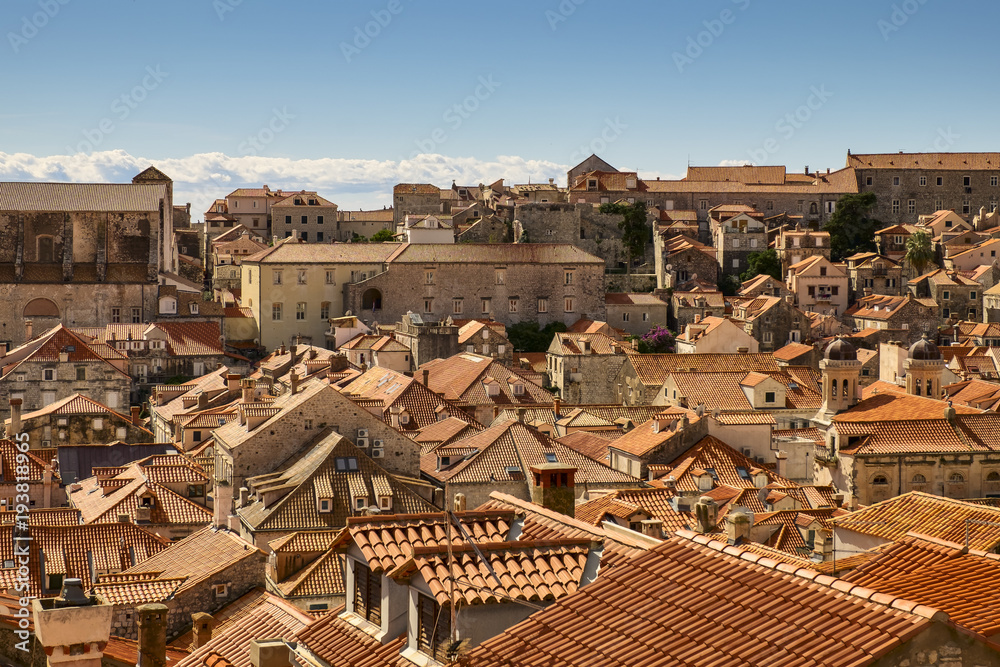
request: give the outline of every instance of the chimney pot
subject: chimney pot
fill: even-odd
[[[10,405],[11,419],[9,430],[6,434],[9,440],[21,432],[22,425],[21,422],[21,411],[22,399],[18,398],[14,398],[9,401]]]
[[[292,663],[289,648],[281,638],[275,639],[255,639],[250,641],[250,664],[254,667],[292,667]]]
[[[138,426],[141,424],[141,416],[140,418],[141,410],[141,406],[131,406],[131,424]]]
[[[728,515],[726,523],[726,530],[728,541],[731,545],[736,545],[749,540],[750,528],[750,517],[745,512],[733,512]]]
[[[192,614],[192,622],[194,638],[194,648],[197,649],[206,644],[211,640],[216,621],[212,615],[204,612],[196,612]]]
[[[422,372],[422,382],[425,387],[429,386],[429,370],[427,369],[423,369]]]
[[[649,519],[641,521],[641,531],[644,535],[658,539],[663,539],[663,535],[662,520],[656,519]]]
[[[168,610],[166,605],[158,603],[140,605],[137,611],[139,616],[138,627],[139,663],[142,667],[166,667],[166,635]]]

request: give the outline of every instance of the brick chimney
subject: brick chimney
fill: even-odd
[[[137,610],[139,618],[138,623],[139,667],[166,667],[166,645],[167,609],[166,605],[158,603],[140,605]]]
[[[194,648],[197,649],[206,644],[211,640],[216,621],[212,615],[204,612],[196,612],[192,614],[192,628],[194,636]]]
[[[422,372],[422,382],[425,387],[429,387],[429,370],[427,369],[423,369]]]
[[[21,432],[22,425],[21,420],[21,413],[22,399],[18,398],[13,398],[9,400],[10,408],[10,425],[8,428],[6,435],[9,440],[16,435]]]
[[[561,399],[556,397],[553,402],[553,410],[554,416],[557,420],[560,419]]]
[[[141,425],[141,419],[140,415],[141,411],[141,406],[131,406],[131,423],[137,426]]]
[[[556,462],[531,466],[530,495],[532,502],[575,519],[575,485],[574,478],[577,467]]]

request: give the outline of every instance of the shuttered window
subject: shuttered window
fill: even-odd
[[[440,662],[447,663],[449,659],[445,654],[450,642],[450,617],[448,609],[443,609],[434,599],[424,595],[418,595],[418,650]]]
[[[355,580],[354,603],[354,613],[375,625],[381,625],[381,576],[372,572],[369,568],[355,561],[354,568]]]

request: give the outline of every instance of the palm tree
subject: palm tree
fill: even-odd
[[[906,251],[904,259],[916,270],[917,275],[922,275],[927,267],[935,261],[935,254],[929,234],[924,231],[917,231],[909,236],[906,241]]]

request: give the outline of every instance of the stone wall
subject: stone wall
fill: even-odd
[[[642,293],[653,292],[657,287],[657,279],[656,274],[649,274],[645,273],[639,274],[609,273],[606,277],[606,291],[614,293]]]

